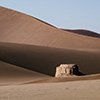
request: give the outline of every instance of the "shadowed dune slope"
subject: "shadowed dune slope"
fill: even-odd
[[[83,35],[94,37],[100,38],[100,34],[87,30],[81,30],[83,29],[75,30],[63,29],[61,30],[63,30],[71,32],[78,34]]]
[[[100,50],[100,39],[98,38],[89,37],[76,34],[74,34],[71,32],[67,32],[63,30],[56,28],[46,23],[35,18],[24,14],[19,12],[2,7],[0,7],[0,42],[6,42],[15,43],[28,44],[35,45],[46,46],[60,48],[73,49],[92,50]]]
[[[72,49],[61,49],[46,47],[30,45],[19,44],[11,43],[0,43],[0,60],[16,65],[21,67],[25,68],[42,73],[53,76],[55,75],[55,70],[57,66],[63,63],[74,63],[78,65],[81,72],[85,74],[95,74],[100,73],[100,52],[96,51],[95,52],[93,51],[89,52],[91,51],[70,50]]]
[[[4,84],[15,82],[26,82],[31,80],[35,81],[33,80],[37,81],[36,80],[45,78],[49,77],[49,76],[42,74],[32,71],[31,71],[27,69],[21,68],[17,66],[13,65],[0,61],[0,85],[6,83]]]

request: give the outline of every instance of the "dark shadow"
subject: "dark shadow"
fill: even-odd
[[[80,70],[79,75],[85,75],[82,73],[89,74],[95,74],[100,73],[100,66],[99,68],[100,62],[100,53],[90,52],[74,50],[61,49],[45,47],[30,45],[19,44],[11,43],[0,43],[0,60],[12,64],[16,65],[20,67],[26,68],[34,71],[49,75],[53,76],[55,75],[56,67],[61,64],[77,64]]]
[[[85,75],[85,74],[79,71],[79,68],[77,64],[75,64],[75,68],[73,68],[73,74],[78,76],[82,76]]]

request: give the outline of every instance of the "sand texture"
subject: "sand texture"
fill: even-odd
[[[11,85],[12,84],[24,82],[27,82],[31,80],[34,81],[47,78],[51,77],[43,74],[42,74],[32,71],[26,69],[13,65],[0,61],[0,86],[3,85],[9,85],[10,84]]]
[[[14,43],[29,44],[34,45],[47,46],[51,47],[72,49],[87,50],[92,50],[90,49],[96,50],[100,50],[100,39],[98,38],[94,38],[86,36],[79,35],[77,34],[73,34],[72,32],[66,31],[59,29],[47,24],[42,21],[36,19],[36,18],[20,13],[6,8],[0,7],[0,42],[7,42]]]
[[[48,83],[38,84],[22,85],[3,86],[0,87],[0,90],[3,90],[1,91],[0,92],[0,100],[100,100],[100,80],[92,80],[90,81],[82,81],[72,82],[56,83]]]

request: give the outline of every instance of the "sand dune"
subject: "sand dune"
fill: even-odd
[[[100,63],[99,58],[100,60],[100,40],[99,38],[91,37],[75,34],[74,34],[71,32],[65,31],[57,28],[33,17],[19,12],[2,7],[0,7],[0,60],[9,63],[25,68],[42,73],[49,75],[54,76],[55,72],[55,67],[62,63],[75,63],[79,65],[80,69],[81,72],[85,74],[93,74],[100,73],[100,66],[99,68]]]
[[[67,100],[65,99],[74,100],[100,100],[100,65],[100,40],[99,35],[89,31],[78,30],[68,31],[62,30],[55,27],[38,19],[28,15],[12,10],[2,7],[0,7],[0,91],[0,100],[35,100]],[[76,76],[64,78],[58,78],[50,77],[55,75],[55,71],[57,66],[66,63],[77,64],[79,67],[79,71],[80,71],[79,75],[85,74],[88,76]],[[56,83],[52,83],[52,84],[49,82],[58,82]],[[69,81],[76,81],[74,82],[67,82]],[[84,36],[88,34],[90,36]],[[35,84],[37,83],[42,83],[40,84]],[[83,80],[87,80],[88,81],[83,81]],[[79,34],[84,34],[82,35]]]
[[[55,75],[55,71],[56,67],[57,66],[63,63],[74,63],[78,65],[81,72],[85,74],[93,74],[100,73],[100,52],[98,51],[84,51],[76,50],[66,49],[62,49],[46,47],[30,45],[19,44],[11,43],[0,43],[0,60],[19,66],[35,71],[49,75],[53,76]]]
[[[94,37],[100,38],[100,34],[98,34],[98,33],[87,30],[81,30],[83,29],[75,30],[63,29],[61,30],[63,30],[71,32],[78,34],[83,35]]]
[[[34,81],[49,77],[49,76],[42,74],[32,71],[22,68],[21,68],[17,66],[13,65],[0,61],[0,85],[4,85],[17,83],[22,82],[26,82],[31,80]]]
[[[87,74],[93,74],[100,73],[100,66],[99,68],[100,63],[99,58],[100,60],[100,40],[99,38],[91,37],[75,34],[74,34],[71,32],[65,31],[57,28],[33,17],[19,12],[2,7],[0,7],[0,55],[0,60],[5,62],[35,71],[49,75],[54,76],[55,72],[55,67],[62,63],[75,63],[79,65],[80,69],[81,72]]]
[[[15,43],[28,44],[44,46],[54,47],[59,48],[74,49],[89,50],[93,49],[94,50],[100,50],[100,39],[96,38],[89,37],[83,36],[76,34],[71,33],[73,32],[67,32],[54,27],[45,23],[42,22],[44,21],[41,21],[35,18],[16,11],[12,10],[2,7],[0,7],[0,42],[6,42]]]

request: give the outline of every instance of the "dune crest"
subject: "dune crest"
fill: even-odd
[[[91,37],[87,37],[81,36],[77,34],[73,34],[72,32],[68,32],[58,29],[47,24],[42,22],[43,21],[38,20],[35,18],[19,12],[2,7],[0,7],[0,42],[5,42],[16,43],[27,44],[36,45],[52,47],[70,49],[79,49],[88,50],[95,49],[93,50],[99,49],[100,51],[100,39]]]

